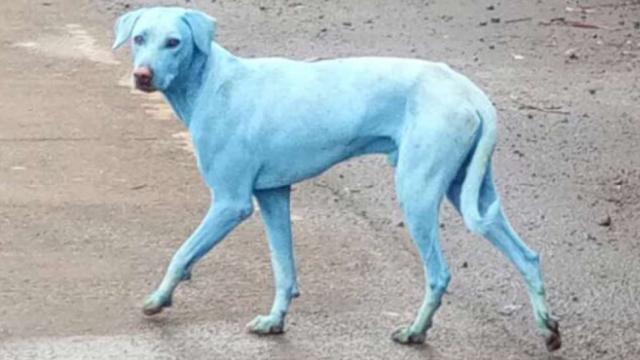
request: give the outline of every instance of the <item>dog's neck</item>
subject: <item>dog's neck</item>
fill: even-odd
[[[188,68],[172,82],[172,85],[163,92],[165,97],[173,109],[177,116],[188,129],[195,104],[206,82],[221,83],[226,74],[224,65],[232,61],[237,60],[237,58],[225,49],[213,42],[210,54],[206,55],[200,52],[196,54]]]

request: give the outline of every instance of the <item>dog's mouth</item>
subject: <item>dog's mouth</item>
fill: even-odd
[[[151,93],[157,91],[157,88],[150,83],[144,83],[136,82],[135,85],[136,89],[147,93]]]
[[[151,86],[138,86],[137,89],[147,93],[152,93],[158,90],[155,87]]]

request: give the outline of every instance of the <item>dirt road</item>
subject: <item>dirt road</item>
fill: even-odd
[[[180,1],[18,0],[0,2],[0,359],[547,359],[543,341],[536,334],[522,281],[507,261],[482,239],[469,235],[448,205],[444,207],[441,229],[443,247],[454,278],[425,346],[407,348],[390,342],[391,330],[410,321],[421,300],[423,279],[419,260],[406,233],[393,195],[392,172],[381,157],[358,158],[295,187],[293,208],[295,244],[302,296],[294,302],[285,336],[259,339],[243,332],[245,323],[269,309],[272,290],[268,251],[258,214],[238,229],[194,270],[194,279],[178,289],[172,309],[150,320],[140,313],[141,300],[158,282],[172,253],[202,218],[209,200],[194,163],[186,134],[159,98],[130,91],[127,80],[129,66],[126,52],[115,56],[109,51],[114,17],[144,4],[184,4]],[[551,308],[560,319],[564,346],[554,359],[640,359],[640,3],[636,1],[473,1],[349,1],[205,0],[187,2],[216,16],[219,25],[218,42],[240,55],[305,58],[362,55],[411,56],[447,62],[485,88],[499,108],[501,138],[494,163],[497,181],[512,222],[529,245],[541,253]]]

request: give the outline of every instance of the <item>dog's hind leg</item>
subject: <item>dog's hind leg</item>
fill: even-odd
[[[271,255],[272,266],[275,279],[275,297],[270,313],[265,316],[258,316],[246,326],[250,332],[263,335],[268,334],[279,334],[284,332],[284,321],[292,298],[298,295],[292,244],[292,238],[290,216],[290,185],[282,188],[255,191],[254,193],[259,205],[262,218],[265,224]]]
[[[433,317],[440,305],[450,279],[450,275],[438,241],[438,221],[440,204],[468,149],[465,145],[472,142],[472,138],[461,139],[446,131],[442,132],[437,129],[414,129],[408,136],[412,137],[401,144],[396,172],[396,182],[397,194],[409,231],[423,262],[426,280],[424,300],[413,323],[407,327],[396,330],[391,336],[394,341],[404,344],[418,344],[425,342],[426,332],[431,326]]]
[[[161,312],[163,308],[171,306],[172,294],[179,283],[183,281],[196,261],[202,257],[216,245],[234,228],[251,214],[253,210],[250,195],[244,201],[237,197],[229,198],[221,195],[212,205],[201,223],[191,236],[184,242],[175,254],[158,289],[147,298],[143,307],[143,313],[148,316]]]
[[[487,211],[495,203],[499,201],[492,178],[492,172],[490,164],[482,181],[478,202],[480,213],[484,214],[483,224],[480,229],[470,229],[483,235],[509,259],[522,275],[526,283],[536,322],[540,332],[545,338],[545,342],[548,350],[553,351],[561,348],[561,339],[557,320],[553,319],[546,304],[544,286],[540,267],[538,254],[529,248],[520,238],[508,221],[501,206],[496,207],[497,211]],[[459,179],[453,183],[448,192],[448,197],[455,207],[459,210],[460,202],[461,179]]]

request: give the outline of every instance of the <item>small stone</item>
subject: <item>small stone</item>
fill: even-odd
[[[405,226],[403,221],[401,221],[397,223],[396,226],[399,227],[403,228]]]
[[[500,23],[501,21],[501,19],[499,18],[491,18],[491,22],[494,23]]]
[[[461,267],[462,268],[468,268],[468,262],[466,261],[464,261]]]
[[[507,305],[502,308],[503,309],[498,310],[498,311],[501,315],[508,316],[512,315],[513,313],[521,308],[521,305],[517,305],[513,304],[511,305]]]
[[[598,222],[599,227],[600,226],[607,227],[611,226],[612,222],[612,220],[610,216],[605,216],[607,217]]]

